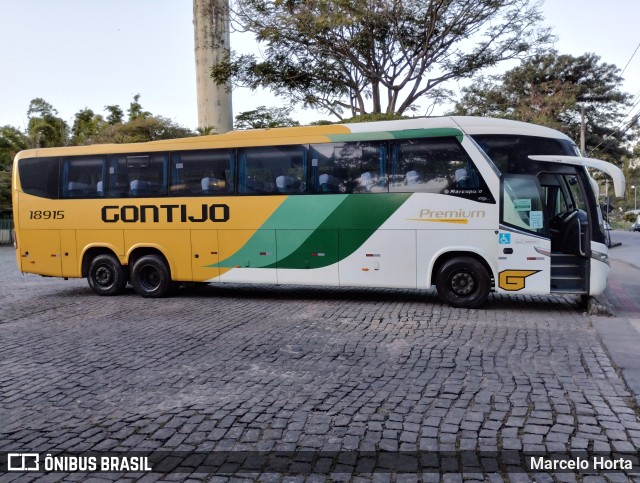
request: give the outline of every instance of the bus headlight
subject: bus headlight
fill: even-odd
[[[591,254],[591,258],[592,258],[608,265],[609,265],[609,259],[608,254],[603,253],[593,250],[592,250]]]

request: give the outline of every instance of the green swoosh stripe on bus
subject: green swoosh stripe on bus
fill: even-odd
[[[326,136],[333,142],[365,141],[374,140],[409,139],[435,137],[456,137],[460,143],[463,138],[463,131],[453,128],[436,128],[434,129],[412,129],[397,131],[369,132],[360,132],[344,134],[330,134]]]
[[[251,265],[255,268],[308,268],[311,255],[322,251],[322,256],[314,259],[313,268],[319,268],[330,265],[349,256],[365,242],[411,195],[410,193],[394,193],[381,196],[373,194],[359,195],[323,195],[323,203],[319,203],[311,197],[290,196],[240,250],[230,257],[218,263],[217,266],[230,268],[241,264],[246,259],[258,252],[264,247],[268,231],[277,230],[277,258],[261,265],[257,262]],[[290,220],[306,220],[304,225],[292,225]]]
[[[337,207],[347,199],[348,195],[337,195],[333,196],[323,196],[323,203],[318,203],[316,197],[300,196],[289,196],[282,204],[251,237],[243,247],[231,256],[217,264],[211,265],[211,267],[224,267],[229,268],[243,264],[245,259],[254,259],[253,268],[264,268],[272,264],[271,259],[262,264],[251,255],[262,251],[265,246],[269,246],[269,233],[273,230],[284,230],[288,232],[293,230],[306,229],[304,233],[315,230]],[[287,237],[287,242],[282,241],[278,244],[280,256],[284,257],[295,251],[303,240],[298,243],[291,243],[297,236]]]
[[[374,194],[366,195],[350,195],[305,241],[298,249],[289,256],[280,258],[277,263],[277,268],[301,268],[315,247],[326,245],[325,240],[329,234],[334,233],[339,229],[339,247],[338,260],[333,256],[323,257],[313,268],[320,268],[334,263],[347,257],[357,250],[409,197],[410,193],[396,193],[379,196]]]

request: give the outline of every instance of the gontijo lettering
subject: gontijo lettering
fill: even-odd
[[[188,222],[201,223],[209,221],[214,222],[225,222],[229,220],[230,213],[229,206],[225,204],[202,204],[199,210],[197,209],[189,211],[187,205],[183,204],[167,204],[159,205],[149,204],[147,205],[122,205],[124,206],[110,205],[104,206],[101,211],[102,221],[106,223],[114,223],[118,222],[129,223],[140,223],[177,222],[184,223]]]

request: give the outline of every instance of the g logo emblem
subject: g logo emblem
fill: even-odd
[[[525,286],[525,279],[530,276],[541,271],[539,270],[505,270],[499,273],[499,287],[508,291],[517,291],[522,290]]]

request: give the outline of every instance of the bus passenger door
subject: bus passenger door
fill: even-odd
[[[204,281],[209,281],[215,278],[216,280],[220,273],[220,269],[217,265],[219,260],[218,230],[191,230],[191,253],[193,281],[199,282]]]
[[[536,176],[530,175],[504,175],[502,181],[501,212],[500,229],[497,235],[498,255],[498,278],[495,283],[497,293],[529,294],[548,294],[550,290],[551,244],[548,234],[540,184]]]
[[[22,230],[19,244],[20,251],[22,271],[28,273],[36,273],[41,275],[62,277],[62,268],[59,230],[26,229],[28,230]]]
[[[579,293],[589,293],[589,272],[591,252],[591,234],[588,210],[584,189],[591,189],[590,185],[583,188],[575,171],[571,173],[544,173],[540,175],[543,186],[547,194],[548,211],[552,253],[551,260],[552,271],[551,282],[551,292]],[[571,165],[563,170],[576,170]]]

